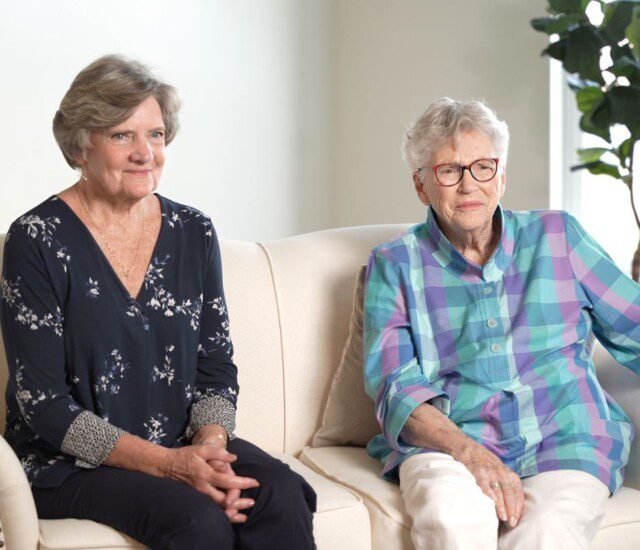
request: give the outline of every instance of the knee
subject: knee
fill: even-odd
[[[183,495],[179,498],[171,500],[165,505],[162,532],[164,533],[158,547],[170,549],[179,549],[183,548],[202,549],[209,548],[212,540],[216,540],[217,548],[230,549],[234,547],[234,532],[231,524],[221,507],[207,496],[196,491],[192,490],[190,495]]]
[[[459,487],[444,484],[430,488],[428,497],[424,501],[424,516],[426,520],[440,530],[458,529],[462,527],[476,531],[498,531],[498,520],[494,502],[477,487],[473,487],[466,491]]]
[[[258,481],[261,485],[259,498],[269,500],[269,506],[275,511],[297,514],[302,513],[306,515],[314,513],[316,508],[316,494],[303,477],[293,471],[285,464],[275,460],[262,467]]]

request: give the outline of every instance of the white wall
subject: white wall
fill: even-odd
[[[184,100],[181,132],[170,147],[160,192],[210,213],[222,237],[262,240],[333,226],[420,220],[424,211],[413,195],[408,174],[400,159],[399,142],[405,125],[437,97],[446,94],[462,98],[485,97],[511,125],[513,138],[507,206],[522,208],[546,206],[548,198],[547,64],[539,55],[545,39],[529,27],[529,19],[544,12],[543,0],[448,1],[384,0],[112,0],[108,2],[73,0],[0,2],[0,116],[5,130],[0,133],[0,232],[6,231],[10,222],[33,205],[74,182],[75,174],[64,162],[51,133],[51,119],[76,72],[101,55],[114,52],[135,57],[153,66],[180,89]]]
[[[71,184],[76,177],[59,152],[51,132],[51,121],[60,101],[77,72],[100,55],[113,52],[135,57],[157,68],[159,73],[179,88],[183,97],[182,130],[169,149],[160,191],[173,199],[197,206],[211,215],[221,235],[241,239],[266,239],[295,233],[300,227],[318,225],[323,205],[315,190],[324,188],[326,159],[322,156],[326,141],[323,86],[329,86],[325,78],[319,83],[316,76],[324,71],[326,29],[322,27],[322,15],[315,18],[323,3],[310,2],[306,11],[296,0],[236,1],[111,0],[106,2],[72,0],[7,2],[0,0],[0,64],[2,77],[0,116],[5,130],[0,133],[0,231],[4,233],[13,219],[40,201]],[[301,112],[314,109],[311,127],[302,126]],[[305,183],[309,186],[301,192],[301,170],[310,167]],[[306,32],[305,48],[299,48],[302,29]]]
[[[416,197],[409,172],[401,160],[400,142],[408,124],[420,115],[434,99],[446,95],[458,99],[485,99],[509,125],[511,136],[507,190],[503,202],[508,209],[548,208],[548,61],[538,54],[546,45],[546,37],[530,28],[529,19],[545,14],[546,0],[450,0],[443,2],[412,0],[393,2],[382,0],[335,0],[333,52],[335,93],[333,139],[334,225],[414,221],[423,219],[425,209]]]

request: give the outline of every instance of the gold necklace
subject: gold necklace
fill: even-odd
[[[120,269],[124,278],[128,280],[132,268],[135,262],[143,235],[144,224],[141,225],[141,228],[135,251],[129,268],[125,267],[115,252],[111,247],[107,239],[102,231],[91,215],[78,189],[78,183],[76,183],[75,188],[79,201],[92,224],[95,228],[108,251]]]

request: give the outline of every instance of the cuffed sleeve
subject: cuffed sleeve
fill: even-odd
[[[86,468],[95,468],[104,462],[113,449],[118,438],[125,432],[100,417],[86,410],[79,414],[71,424],[65,435],[60,448],[65,453],[77,457],[75,462],[76,466]]]
[[[566,215],[566,228],[568,255],[574,274],[588,302],[595,336],[618,362],[626,366],[636,373],[640,375],[640,286],[623,272],[603,249],[582,227],[577,220],[570,215]]]
[[[395,451],[408,452],[415,449],[401,441],[400,434],[408,418],[414,409],[423,403],[433,400],[434,405],[447,415],[449,411],[449,402],[447,394],[431,385],[417,360],[412,338],[411,325],[402,282],[396,266],[379,251],[373,250],[367,267],[364,306],[364,374],[366,391],[375,402],[376,415],[388,447]]]
[[[187,438],[192,438],[200,428],[210,424],[217,424],[223,427],[227,431],[229,441],[235,438],[235,416],[236,410],[234,405],[228,400],[218,395],[210,397],[206,397],[198,401],[191,407],[189,424],[185,434]]]

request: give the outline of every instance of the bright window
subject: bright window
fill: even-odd
[[[625,184],[608,176],[591,174],[586,170],[571,172],[570,167],[578,163],[576,148],[603,146],[604,142],[595,136],[581,132],[579,128],[580,114],[577,109],[574,93],[568,88],[561,63],[552,59],[550,69],[550,101],[551,129],[550,144],[551,150],[550,199],[551,207],[567,210],[577,218],[585,228],[608,253],[625,273],[630,274],[632,258],[638,244],[639,234],[632,211],[629,190]],[[612,139],[616,145],[628,136],[623,127],[613,127]],[[591,2],[589,17],[596,25],[602,16],[596,2]],[[640,186],[636,181],[636,207],[640,210]],[[607,52],[603,52],[602,66],[607,66]],[[614,157],[605,160],[612,163],[617,163]],[[640,154],[640,150],[636,149],[636,154]]]

